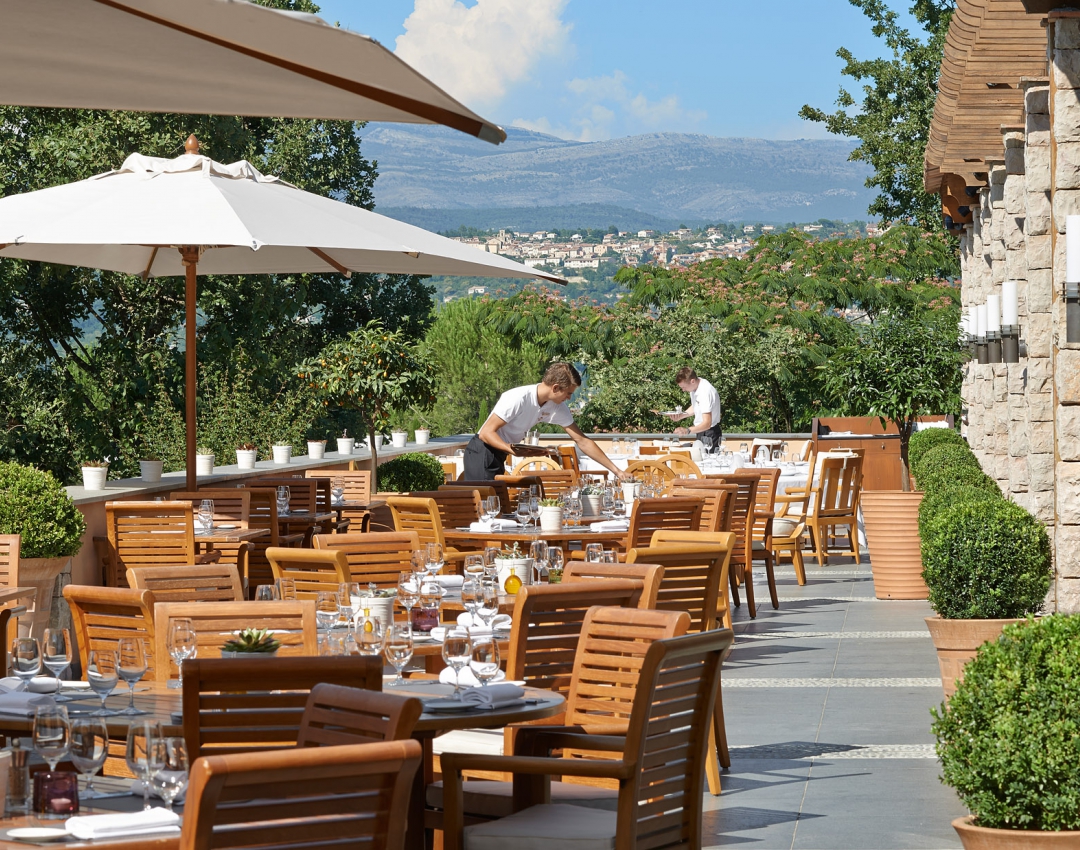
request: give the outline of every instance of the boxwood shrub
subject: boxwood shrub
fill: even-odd
[[[79,551],[82,537],[86,527],[84,518],[58,480],[52,474],[12,462],[0,462],[0,534],[20,534],[20,558],[52,558],[71,557]]]
[[[981,471],[980,464],[974,454],[967,445],[943,444],[930,449],[921,456],[918,465],[912,465],[912,473],[916,476],[920,489],[929,486],[932,479],[943,476],[947,476],[955,470],[966,469]]]
[[[919,508],[919,527],[921,538],[926,540],[930,532],[929,526],[932,520],[948,507],[963,502],[1003,501],[1004,497],[996,483],[988,478],[976,485],[956,482],[950,486],[939,486],[925,492]]]
[[[403,454],[378,466],[378,492],[401,492],[437,490],[446,480],[441,463],[431,454],[416,452]]]
[[[919,462],[924,454],[931,449],[944,444],[967,446],[966,442],[959,432],[951,428],[931,428],[915,432],[910,438],[908,450],[909,467],[913,469]]]
[[[1080,829],[1080,651],[1080,616],[1055,615],[1006,627],[1000,640],[983,645],[964,671],[964,679],[942,710],[933,712],[937,752],[942,764],[943,782],[953,787],[980,827],[1052,831]]]
[[[1052,568],[1049,541],[1044,525],[1020,506],[1002,499],[983,501],[962,500],[947,507],[926,523],[927,532],[922,541],[923,579],[929,587],[929,603],[941,617],[951,619],[1014,618],[1041,611],[1052,577]]]

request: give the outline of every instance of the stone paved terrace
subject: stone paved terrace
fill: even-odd
[[[932,613],[925,602],[875,600],[869,562],[865,557],[858,566],[849,559],[832,559],[826,569],[807,561],[807,585],[799,588],[790,564],[776,568],[781,609],[773,611],[761,567],[755,589],[759,604],[757,620],[750,620],[745,605],[735,611],[736,645],[724,668],[724,708],[733,766],[722,776],[723,796],[705,798],[704,847],[740,846],[762,850],[872,850],[960,848],[950,821],[967,813],[952,790],[939,782],[928,710],[943,700],[936,658],[923,618]]]

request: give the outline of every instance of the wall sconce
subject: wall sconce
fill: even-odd
[[[987,358],[989,363],[1000,363],[1002,359],[1001,332],[1001,296],[997,294],[991,294],[987,296],[986,309],[986,322]]]
[[[1020,329],[1018,319],[1018,293],[1017,282],[1013,280],[1005,280],[1002,285],[1002,313],[1001,336],[1002,360],[1006,363],[1019,363],[1019,341]]]
[[[1066,304],[1066,342],[1071,343],[1080,342],[1080,215],[1069,215],[1066,220],[1066,275],[1064,296]]]
[[[976,327],[976,345],[977,363],[982,364],[989,363],[987,340],[987,311],[986,304],[982,304],[975,307]]]

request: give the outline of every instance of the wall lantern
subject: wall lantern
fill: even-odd
[[[1002,354],[1001,337],[1001,296],[997,294],[989,294],[985,305],[986,313],[986,325],[987,359],[989,363],[1000,363]]]
[[[1066,221],[1066,272],[1065,285],[1066,319],[1066,342],[1071,343],[1080,343],[1080,215],[1068,215]]]
[[[988,358],[986,332],[986,305],[982,304],[975,307],[975,337],[977,362],[981,364],[985,364],[989,362]]]
[[[1005,280],[1002,285],[1002,305],[1001,338],[1002,358],[1004,363],[1019,363],[1019,344],[1020,330],[1018,316],[1018,289],[1016,280]]]

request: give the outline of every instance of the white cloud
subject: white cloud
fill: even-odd
[[[463,103],[477,110],[493,108],[503,99],[512,85],[527,80],[540,60],[557,55],[564,50],[571,27],[560,19],[567,0],[478,0],[468,7],[460,0],[416,0],[414,10],[404,22],[405,33],[396,39],[396,54]]]

